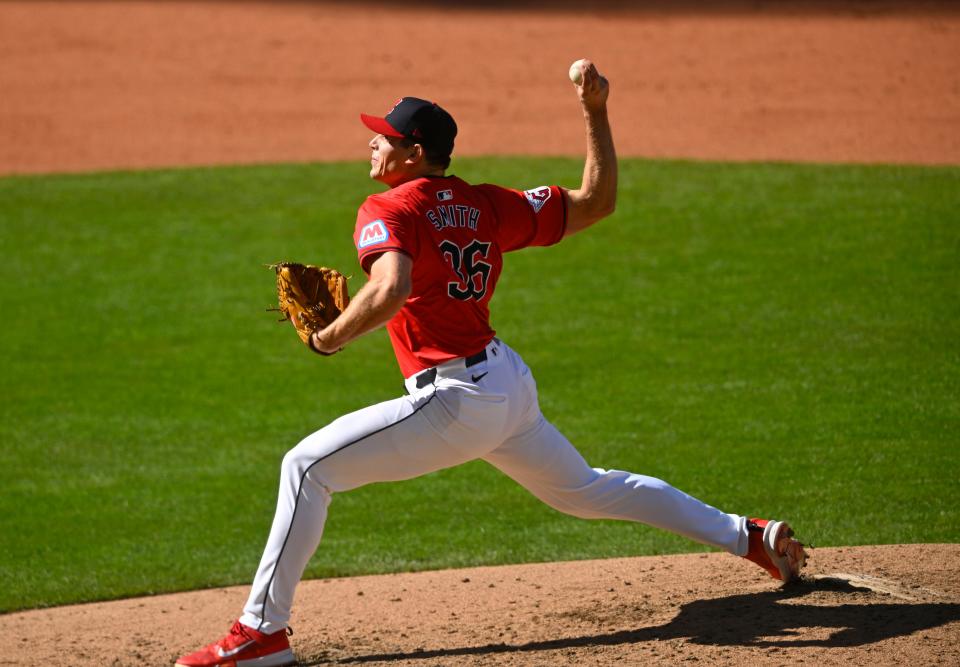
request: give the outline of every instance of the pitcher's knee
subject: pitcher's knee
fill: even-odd
[[[287,477],[301,477],[310,464],[308,455],[307,457],[301,446],[303,443],[289,450],[284,456],[281,465],[282,474]]]
[[[286,478],[299,480],[309,471],[312,477],[317,477],[318,469],[329,451],[335,451],[335,443],[327,442],[328,438],[325,438],[323,432],[317,432],[304,439],[284,455],[281,466],[282,475]]]
[[[594,486],[607,489],[612,493],[619,492],[641,497],[658,497],[665,491],[672,490],[671,486],[662,480],[649,476],[618,470],[612,470],[594,469],[599,474]]]
[[[557,509],[571,515],[584,519],[607,518],[626,518],[632,516],[634,505],[655,504],[662,502],[663,492],[671,487],[661,480],[642,475],[615,470],[594,469],[595,474],[590,481],[578,487],[554,490],[547,502]]]

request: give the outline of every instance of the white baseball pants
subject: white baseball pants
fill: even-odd
[[[347,414],[306,438],[286,454],[283,461],[276,514],[241,622],[267,634],[287,626],[296,586],[321,539],[331,494],[373,483],[408,479],[477,459],[489,462],[555,509],[578,517],[628,520],[652,525],[740,555],[747,554],[748,542],[745,517],[721,512],[655,478],[622,471],[591,468],[565,437],[544,418],[539,408],[535,380],[520,356],[496,338],[487,347],[487,359],[467,368],[462,358],[438,366],[435,381],[418,390],[415,376],[405,380],[409,395]]]

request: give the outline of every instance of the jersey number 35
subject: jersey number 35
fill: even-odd
[[[471,299],[482,300],[486,293],[492,265],[484,261],[487,257],[491,243],[474,240],[462,248],[451,241],[445,240],[440,244],[440,248],[448,262],[459,277],[459,281],[448,283],[447,291],[450,297],[465,301]]]

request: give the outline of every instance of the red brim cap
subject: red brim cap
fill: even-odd
[[[400,138],[404,137],[404,135],[391,126],[384,118],[369,115],[361,113],[360,118],[364,125],[374,132],[388,136]]]

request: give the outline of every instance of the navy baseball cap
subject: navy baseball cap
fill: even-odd
[[[400,99],[386,116],[382,118],[365,114],[360,114],[361,121],[373,131],[386,136],[409,139],[428,148],[444,152],[448,155],[452,152],[457,131],[457,126],[451,115],[436,103],[413,97],[405,97]]]

